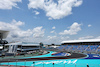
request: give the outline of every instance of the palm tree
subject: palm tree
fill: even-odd
[[[40,48],[44,47],[43,46],[43,43],[41,41],[40,43]]]
[[[56,44],[51,44],[53,46]]]

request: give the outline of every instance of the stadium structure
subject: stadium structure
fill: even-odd
[[[47,45],[42,45],[44,44],[42,43],[38,44],[40,43],[26,42],[17,42],[9,43],[5,40],[4,40],[7,36],[9,32],[10,31],[6,31],[0,30],[0,45],[1,43],[0,52],[0,65],[1,67],[5,66],[3,67],[9,67],[7,66],[12,67],[64,67],[62,66],[67,67],[90,67],[88,66],[93,67],[100,67],[100,39],[94,39],[80,40],[76,40],[62,41],[60,46],[58,45],[53,45],[46,47]],[[44,47],[42,46],[46,46]]]
[[[23,55],[31,53],[33,53],[40,50],[41,45],[39,43],[29,42],[17,42],[19,41],[15,42],[11,42],[9,43],[5,40],[3,39],[7,38],[7,37],[9,33],[9,31],[0,30],[0,56],[10,56]]]
[[[58,48],[58,49],[62,49],[69,52],[78,52],[87,53],[91,53],[100,54],[100,39],[88,39],[86,40],[76,40],[64,41],[60,42],[63,44],[59,47]]]

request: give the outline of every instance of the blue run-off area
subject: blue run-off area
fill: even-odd
[[[94,54],[88,54],[88,56],[84,58],[76,59],[66,59],[52,60],[48,60],[34,61],[29,61],[17,62],[5,63],[1,63],[6,65],[10,64],[8,65],[14,65],[25,66],[29,66],[42,67],[54,67],[52,66],[57,67],[87,67],[87,63],[89,66],[90,67],[100,67],[100,55]],[[50,52],[50,53],[45,55],[37,56],[33,56],[33,58],[38,57],[50,57],[51,56],[52,58],[52,55],[50,54],[54,53],[56,53],[51,51]],[[65,55],[63,54],[59,53],[62,55]],[[34,64],[32,63],[35,62]],[[29,58],[28,56],[27,58]],[[53,64],[54,62],[54,66]],[[31,58],[32,58],[32,57],[31,56]]]
[[[100,61],[100,55],[98,54],[88,54],[88,57],[84,59],[99,59]]]

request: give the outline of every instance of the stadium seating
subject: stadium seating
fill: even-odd
[[[74,52],[72,51],[77,52],[81,52],[94,53],[100,53],[100,46],[98,45],[76,45],[78,44],[74,45],[70,45],[66,44],[67,45],[62,45],[57,48],[58,49],[68,51]]]

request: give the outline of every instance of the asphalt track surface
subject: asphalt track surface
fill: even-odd
[[[34,58],[30,58],[18,59],[6,59],[0,60],[0,63],[9,62],[22,62],[25,61],[23,62],[28,61],[39,61],[46,60],[50,60],[63,59],[77,59],[86,57],[87,55],[79,53],[71,53],[71,56],[66,56],[54,57],[44,57]]]

